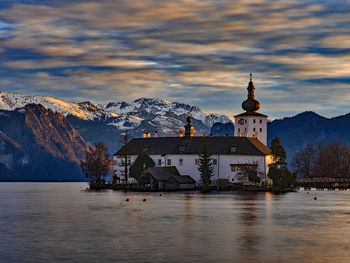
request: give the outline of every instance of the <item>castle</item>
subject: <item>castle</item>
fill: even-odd
[[[252,168],[256,170],[262,184],[267,183],[267,176],[269,164],[273,161],[270,149],[266,146],[267,140],[267,116],[257,112],[260,107],[260,103],[255,99],[254,94],[255,88],[250,74],[250,81],[248,85],[248,98],[242,103],[242,107],[245,112],[235,116],[235,123],[234,136],[193,136],[194,130],[190,113],[187,119],[184,136],[178,137],[157,137],[137,138],[133,139],[129,142],[117,152],[113,155],[114,165],[114,171],[120,179],[120,183],[124,183],[125,156],[127,156],[127,162],[128,168],[134,162],[140,153],[147,153],[153,160],[156,167],[175,167],[180,175],[186,175],[192,177],[198,185],[200,181],[200,172],[198,171],[199,159],[203,143],[206,143],[212,158],[213,170],[212,183],[215,184],[219,180],[223,180],[229,182],[241,182],[246,179],[242,178],[242,171],[246,168]],[[133,182],[133,178],[129,178],[128,183]]]

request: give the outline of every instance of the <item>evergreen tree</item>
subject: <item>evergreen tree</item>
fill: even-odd
[[[288,167],[283,166],[281,167],[273,166],[269,168],[268,178],[269,177],[273,182],[273,189],[276,190],[288,190],[292,188],[293,188],[297,178],[297,172],[291,172],[286,168]]]
[[[270,148],[271,148],[271,152],[273,156],[273,163],[268,166],[270,166],[268,176],[273,182],[273,188],[278,191],[283,190],[287,190],[291,189],[294,185],[296,181],[297,176],[297,172],[292,173],[288,170],[286,160],[286,153],[278,137],[277,137],[272,140]]]
[[[150,167],[153,167],[155,164],[152,158],[150,158],[146,153],[142,153],[138,155],[135,161],[130,167],[129,172],[130,172],[130,176],[136,179],[138,181],[141,175],[144,170]]]
[[[211,155],[210,155],[206,141],[204,141],[202,147],[201,153],[199,156],[199,165],[198,169],[200,173],[201,178],[201,182],[204,191],[208,191],[210,188],[211,182],[211,178],[213,174],[214,169],[213,167]]]
[[[112,160],[108,153],[108,147],[101,140],[95,147],[89,146],[86,153],[85,159],[81,163],[81,167],[86,178],[90,179],[92,183],[100,184],[105,182],[105,178],[111,169],[112,165]]]
[[[281,144],[280,139],[277,137],[275,137],[272,141],[270,146],[271,152],[273,156],[273,160],[274,164],[281,165],[286,165],[286,153],[282,145]]]

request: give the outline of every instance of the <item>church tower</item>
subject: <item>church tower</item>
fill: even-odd
[[[185,137],[192,137],[193,135],[194,130],[194,126],[191,124],[192,120],[191,113],[188,113],[187,122],[188,123],[184,126],[185,128]]]
[[[235,125],[234,136],[257,137],[265,146],[267,143],[267,116],[256,112],[256,111],[260,109],[260,105],[259,101],[255,100],[254,96],[254,92],[255,88],[252,79],[252,74],[250,74],[250,81],[247,88],[248,92],[248,98],[242,103],[242,107],[245,112],[238,115],[234,116],[235,120]]]

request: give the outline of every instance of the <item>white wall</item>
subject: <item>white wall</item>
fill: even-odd
[[[255,137],[257,132],[257,137],[260,141],[266,145],[267,143],[267,117],[257,116],[242,116],[235,118],[235,127],[234,136]],[[244,124],[240,124],[239,119],[243,119]],[[255,124],[254,122],[255,119]]]
[[[271,163],[271,158],[268,156],[251,156],[229,155],[213,155],[212,158],[217,160],[217,164],[213,165],[214,169],[214,174],[212,178],[214,185],[217,179],[227,179],[231,182],[238,182],[237,176],[237,172],[231,172],[231,164],[235,164],[258,163],[258,172],[262,172],[266,176],[268,169],[268,164]],[[198,155],[179,155],[167,155],[163,156],[159,155],[151,155],[156,167],[160,166],[176,166],[176,167],[181,175],[190,175],[198,184],[200,181],[200,174],[198,170],[198,165],[195,164],[195,160],[200,158]],[[121,164],[121,159],[113,156],[114,161],[117,160],[117,165],[114,166],[114,169],[117,173],[123,180],[122,174],[125,168],[119,164]],[[131,156],[130,158],[132,164],[134,162],[137,156]],[[180,166],[180,159],[184,160]],[[157,160],[161,160],[161,164],[159,165]],[[168,165],[168,160],[171,160],[171,164]]]
[[[266,176],[268,174],[269,170],[269,164],[273,163],[273,155],[267,155],[265,158]],[[267,183],[272,184],[272,182],[268,177],[267,179]]]

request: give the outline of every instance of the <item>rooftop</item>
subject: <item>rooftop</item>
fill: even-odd
[[[263,117],[267,117],[269,116],[256,112],[246,112],[233,116],[235,117],[252,116]]]
[[[143,175],[151,174],[153,177],[160,181],[166,181],[170,179],[172,177],[179,183],[195,183],[194,179],[188,175],[180,175],[178,171],[175,166],[172,166],[168,167],[150,167],[146,169],[143,173]]]
[[[184,154],[192,154],[197,155],[201,153],[202,147],[204,142],[207,143],[210,154],[215,155],[220,154],[243,155],[263,156],[271,154],[271,150],[256,138],[248,137],[219,136],[207,137],[167,137],[145,138],[137,138],[133,139],[129,142],[117,152],[113,155],[137,155],[143,152],[152,155]]]

